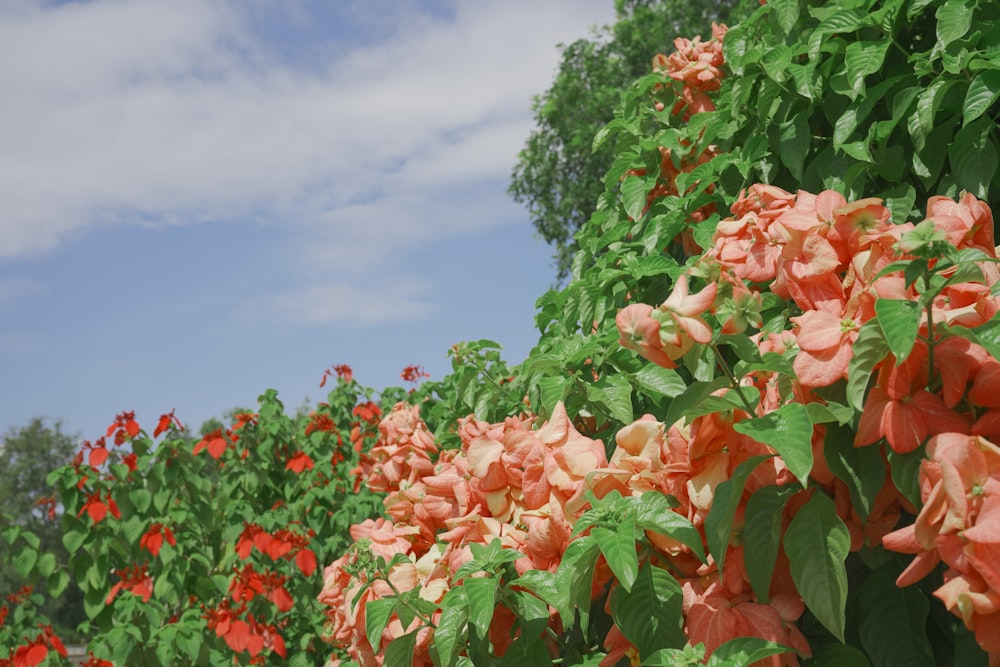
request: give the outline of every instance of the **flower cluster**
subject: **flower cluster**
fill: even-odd
[[[887,549],[917,555],[896,582],[900,586],[907,586],[920,580],[943,561],[948,568],[944,576],[944,583],[934,594],[974,632],[980,645],[994,656],[1000,655],[1000,447],[980,437],[949,433],[936,436],[927,444],[928,460],[923,461],[920,472],[921,495],[924,503],[915,523],[887,535],[882,540]]]
[[[659,53],[653,60],[653,70],[664,73],[673,80],[680,82],[682,86],[672,113],[677,114],[682,111],[686,114],[715,110],[715,105],[707,93],[718,91],[723,77],[722,67],[724,62],[722,44],[727,27],[712,23],[712,38],[707,41],[702,41],[699,35],[692,40],[680,37],[674,40],[675,51],[669,57]]]
[[[454,583],[454,574],[473,558],[471,545],[486,545],[497,539],[506,547],[525,554],[513,564],[521,572],[531,569],[555,570],[570,539],[573,521],[584,510],[585,475],[607,464],[603,444],[577,433],[561,403],[544,425],[534,430],[535,417],[509,418],[502,423],[490,424],[471,417],[460,422],[461,451],[446,450],[432,460],[438,449],[417,408],[398,403],[379,425],[381,436],[365,464],[369,486],[388,492],[384,505],[391,519],[368,520],[351,528],[351,536],[360,544],[367,545],[366,557],[393,563],[382,579],[367,581],[362,573],[356,577],[358,553],[347,554],[327,567],[321,601],[329,606],[329,641],[343,648],[364,665],[382,664],[380,652],[388,643],[411,629],[395,615],[387,623],[379,646],[371,646],[366,635],[365,610],[371,601],[419,589],[419,598],[437,605]],[[513,616],[495,624],[491,633],[498,655],[502,655],[512,640],[509,631]],[[428,650],[431,634],[426,628],[418,633],[413,665],[431,665]]]

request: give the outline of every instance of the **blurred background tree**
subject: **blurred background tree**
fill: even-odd
[[[743,14],[739,0],[705,0],[693,3],[682,0],[616,0],[616,23],[595,29],[590,37],[562,46],[562,58],[551,87],[533,101],[536,128],[530,134],[514,168],[508,192],[517,202],[526,206],[537,234],[554,248],[553,257],[559,283],[568,278],[575,247],[574,234],[595,210],[598,198],[604,191],[603,178],[613,159],[613,145],[610,141],[593,153],[591,148],[594,135],[612,119],[622,93],[633,81],[650,72],[653,55],[672,51],[674,37],[711,36],[711,22],[730,23]]]
[[[62,508],[55,504],[53,493],[45,479],[52,470],[70,463],[77,449],[79,437],[62,432],[61,422],[56,421],[50,427],[43,418],[35,418],[26,426],[9,429],[0,442],[0,528],[9,525],[16,525],[37,535],[40,541],[39,553],[53,553],[58,563],[67,563],[68,556],[62,542],[59,518]],[[53,621],[55,632],[68,643],[81,640],[75,628],[85,619],[81,590],[72,582],[58,599],[52,599],[48,594],[45,581],[41,580],[35,583],[35,590],[43,594],[44,601],[39,610]],[[25,584],[11,567],[0,567],[0,604]],[[4,543],[0,540],[0,563],[7,562],[9,554],[4,553]]]

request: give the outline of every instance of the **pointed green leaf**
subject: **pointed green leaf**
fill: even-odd
[[[855,96],[862,94],[865,88],[865,76],[880,71],[888,49],[892,42],[890,38],[884,40],[866,41],[853,41],[847,45],[844,58],[848,83]]]
[[[366,637],[370,645],[377,651],[380,647],[383,632],[398,602],[396,597],[371,600],[365,604],[366,631]]]
[[[613,530],[602,527],[594,527],[591,532],[608,564],[619,583],[626,591],[630,591],[637,575],[639,566],[634,533],[636,527],[630,521]]]
[[[804,487],[808,484],[808,478],[813,466],[812,441],[813,426],[806,407],[800,403],[789,403],[776,410],[763,416],[737,422],[734,426],[735,430],[771,447],[778,452],[789,469]]]
[[[773,572],[781,542],[781,532],[784,508],[790,498],[801,489],[796,486],[769,486],[760,489],[751,496],[746,505],[743,529],[744,561],[749,581],[759,602],[766,604],[769,599],[769,590]]]
[[[973,14],[973,4],[964,0],[949,0],[939,7],[935,13],[938,22],[936,30],[938,45],[942,48],[946,47],[952,42],[964,36],[970,28]]]
[[[644,563],[639,572],[632,590],[626,591],[620,587],[613,588],[610,601],[612,617],[623,635],[638,648],[640,657],[645,657],[660,649],[667,648],[679,648],[685,645],[686,638],[683,632],[682,592],[679,584],[666,570]]]
[[[635,505],[635,521],[639,528],[668,536],[688,546],[697,557],[703,562],[707,561],[701,536],[698,530],[687,517],[672,511],[671,499],[656,491],[647,491],[641,495],[639,500]]]
[[[711,396],[713,392],[729,385],[728,378],[720,377],[710,382],[694,382],[681,394],[675,397],[670,403],[664,422],[668,427],[674,424],[680,419],[685,416],[685,412]]]
[[[521,636],[513,641],[504,654],[501,667],[551,667],[552,659],[544,642],[539,637],[528,638]]]
[[[767,5],[775,17],[779,26],[784,34],[788,35],[792,30],[798,20],[800,11],[799,4],[799,0],[771,0]]]
[[[926,631],[926,625],[929,609],[929,601],[925,593],[915,586],[902,588],[896,586],[896,580],[901,570],[893,559],[872,572],[859,587],[858,609],[860,614],[858,624],[861,643],[869,657],[880,667],[934,667],[936,661]]]
[[[581,630],[585,634],[589,626],[592,580],[597,559],[601,552],[594,538],[586,536],[570,542],[556,571],[556,584],[559,597],[553,605],[559,613],[565,628],[570,628],[574,625],[575,614],[579,614]]]
[[[912,350],[918,333],[922,311],[918,303],[914,301],[880,298],[875,303],[876,318],[884,334],[886,343],[896,359],[897,366],[904,361]]]
[[[847,398],[850,405],[857,410],[861,410],[872,371],[877,363],[883,360],[889,354],[889,348],[884,335],[876,320],[872,319],[865,323],[859,331],[858,336],[853,347],[853,354],[848,369]]]
[[[418,631],[412,631],[393,640],[386,648],[384,655],[383,665],[386,667],[412,667]]]
[[[990,186],[998,166],[998,153],[992,137],[995,132],[995,124],[986,116],[979,119],[964,127],[954,135],[954,139],[948,149],[949,163],[952,167],[954,179],[960,187],[983,199],[988,199],[990,194]]]
[[[987,69],[978,73],[969,85],[963,106],[963,125],[966,126],[984,114],[997,99],[1000,94],[1000,70]]]
[[[626,212],[631,219],[635,220],[639,220],[642,216],[646,206],[646,185],[644,180],[637,176],[628,176],[621,183],[622,201]]]
[[[443,667],[452,665],[460,643],[464,646],[466,639],[466,627],[469,617],[469,608],[468,599],[464,587],[459,586],[449,590],[441,602],[441,614],[434,632],[434,640],[431,645],[431,651],[437,655],[436,664]]]
[[[470,613],[469,619],[470,625],[475,631],[479,639],[486,638],[492,621],[496,604],[496,580],[491,577],[483,577],[479,578],[466,578],[463,583],[467,595]]]
[[[674,397],[679,395],[685,390],[687,386],[676,371],[651,364],[647,364],[633,376],[643,390],[655,396]]]
[[[704,522],[704,527],[708,549],[715,561],[720,573],[723,569],[726,554],[734,527],[734,519],[743,494],[745,482],[757,465],[773,456],[762,455],[749,458],[737,466],[731,478],[717,485],[711,509]]]
[[[707,663],[708,667],[739,666],[751,665],[770,656],[786,653],[793,652],[792,648],[757,637],[738,637],[724,643],[715,650]]]
[[[847,527],[837,515],[833,500],[817,489],[811,498],[795,515],[787,528],[783,544],[787,555],[793,580],[806,605],[817,619],[838,639],[843,643],[846,622],[845,613],[848,588],[845,562],[850,546],[850,537]]]
[[[628,424],[633,420],[632,387],[626,378],[620,375],[609,375],[601,378],[596,384],[587,384],[587,398],[593,403],[605,409],[610,416],[623,424]]]
[[[824,456],[831,472],[846,483],[850,492],[853,506],[863,520],[867,519],[877,495],[883,487],[886,477],[886,468],[879,447],[854,447],[854,428],[831,424],[827,428],[824,444]]]

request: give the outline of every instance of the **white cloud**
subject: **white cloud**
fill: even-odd
[[[276,311],[298,323],[349,326],[378,324],[389,312],[420,318],[435,309],[434,284],[399,277],[393,259],[444,238],[470,234],[518,218],[519,211],[504,194],[512,165],[531,128],[530,99],[548,86],[559,58],[555,45],[586,35],[592,25],[613,20],[611,0],[507,0],[503,3],[449,0],[433,8],[394,2],[311,3],[307,0],[98,0],[47,7],[39,0],[0,4],[0,255],[0,259],[38,256],[105,225],[191,225],[205,220],[286,226],[303,262],[290,268],[301,289],[280,286],[235,307],[241,320]],[[288,38],[265,32],[279,14],[292,29],[307,31],[316,43],[307,52],[317,60],[304,65]],[[318,29],[314,9],[343,13]],[[345,38],[344,29],[363,30]]]
[[[270,323],[289,321],[310,326],[330,326],[338,328],[359,328],[406,320],[423,320],[438,310],[438,305],[428,298],[428,286],[418,279],[401,279],[390,285],[365,286],[341,283],[308,285],[287,292],[262,295],[249,299],[238,308],[237,316],[246,323]]]

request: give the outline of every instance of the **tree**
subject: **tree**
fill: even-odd
[[[573,255],[577,247],[573,235],[590,217],[604,188],[602,181],[613,160],[613,147],[607,144],[596,151],[591,150],[594,136],[612,117],[622,92],[631,82],[650,71],[652,56],[671,49],[671,40],[678,35],[709,34],[712,21],[727,21],[734,17],[738,0],[711,0],[692,4],[675,0],[616,0],[617,23],[594,31],[591,37],[578,40],[563,48],[561,62],[553,84],[545,93],[535,98],[533,108],[537,127],[529,137],[513,171],[509,192],[516,202],[526,205],[538,235],[554,247],[554,261],[560,282],[568,277]]]
[[[55,501],[53,491],[45,480],[50,472],[70,462],[77,448],[78,436],[65,433],[59,420],[50,426],[41,418],[35,418],[26,426],[10,429],[0,444],[0,528],[15,525],[39,537],[39,553],[52,553],[63,563],[66,559],[61,530],[56,516],[60,510]],[[46,595],[41,611],[53,621],[62,637],[72,640],[78,637],[73,629],[84,619],[81,592],[72,583],[57,601]],[[0,567],[0,600],[18,590],[24,582],[19,579],[13,570]],[[0,540],[0,562],[5,562],[8,555],[4,553],[4,542]],[[45,589],[46,583],[40,580],[36,589]]]

